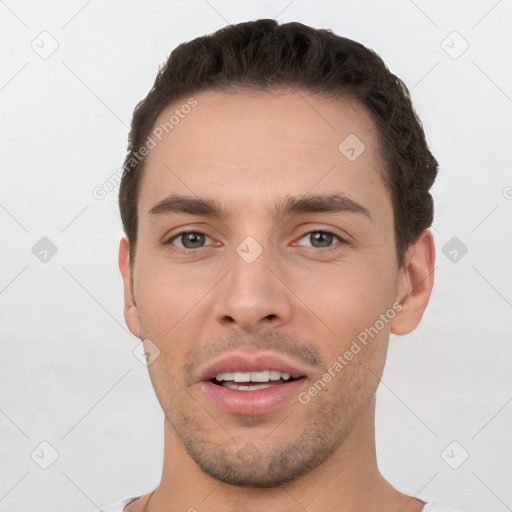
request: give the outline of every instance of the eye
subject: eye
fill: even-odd
[[[204,244],[206,239],[211,239],[204,233],[200,231],[184,231],[175,235],[166,242],[164,243],[171,245],[175,245],[189,252],[193,252],[194,250],[202,248]],[[176,243],[178,241],[181,243]]]
[[[327,230],[318,230],[316,231],[311,231],[303,235],[300,240],[307,239],[312,243],[311,247],[318,248],[320,251],[325,250],[337,249],[332,245],[333,239],[337,239],[341,242],[345,242],[345,240],[335,233]]]
[[[165,242],[165,245],[173,245],[188,253],[193,253],[205,246],[206,239],[212,240],[205,232],[194,230],[196,231],[183,231],[173,236]],[[333,250],[337,248],[333,243],[336,238],[339,242],[346,243],[346,241],[337,234],[328,230],[318,230],[305,233],[299,240],[308,239],[312,247],[318,249],[318,252]],[[220,245],[218,242],[216,245]]]

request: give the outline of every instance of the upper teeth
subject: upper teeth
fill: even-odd
[[[290,374],[278,371],[268,370],[256,372],[235,372],[233,373],[225,372],[217,374],[216,379],[218,381],[250,382],[267,382],[270,380],[274,381],[282,379],[286,380],[290,379]]]

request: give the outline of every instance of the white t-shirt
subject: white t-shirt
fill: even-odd
[[[119,502],[103,509],[95,512],[123,512],[124,507],[125,507],[130,503],[141,497],[139,496],[135,497],[129,497],[125,498]],[[439,504],[435,501],[430,501],[432,502],[427,503],[421,512],[458,512],[453,509],[445,507]]]

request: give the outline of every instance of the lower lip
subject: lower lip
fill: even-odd
[[[209,381],[202,381],[201,388],[212,402],[220,409],[230,414],[251,415],[259,415],[268,413],[277,409],[294,398],[297,398],[301,388],[305,385],[306,378],[301,378],[285,384],[279,384],[265,389],[250,391],[242,391],[234,390],[214,384]]]

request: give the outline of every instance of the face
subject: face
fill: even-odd
[[[337,454],[372,401],[384,365],[390,329],[401,307],[396,304],[403,292],[403,279],[396,262],[391,197],[384,183],[376,130],[364,108],[353,101],[331,102],[317,96],[288,92],[230,94],[210,91],[195,95],[197,103],[149,153],[138,202],[139,230],[133,276],[134,305],[126,317],[131,331],[144,341],[153,362],[148,366],[154,388],[175,438],[203,471],[222,482],[252,487],[272,487],[302,476]],[[167,121],[179,105],[175,104],[163,111],[156,125]],[[125,292],[130,296],[129,272],[125,272]],[[128,254],[122,241],[121,256]]]

